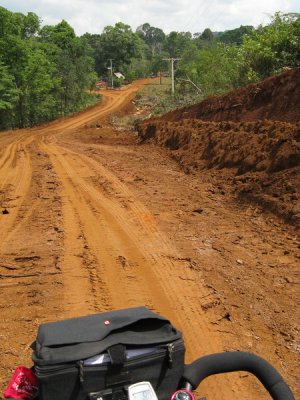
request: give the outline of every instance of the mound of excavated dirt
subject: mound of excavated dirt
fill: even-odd
[[[211,97],[198,104],[168,113],[162,117],[139,123],[138,130],[141,141],[152,141],[171,150],[172,155],[182,166],[188,172],[200,170],[216,169],[218,178],[223,182],[230,183],[231,190],[237,195],[249,201],[254,201],[297,226],[300,222],[300,105],[300,68],[270,78],[258,84],[248,86],[219,97]]]

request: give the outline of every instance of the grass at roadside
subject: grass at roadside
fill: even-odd
[[[171,78],[169,77],[161,77],[161,82],[159,78],[154,78],[152,82],[145,85],[137,92],[137,97],[142,96],[153,96],[170,94],[171,92]]]
[[[175,85],[175,92],[176,93],[172,94],[171,89],[172,82],[170,77],[162,77],[161,81],[157,78],[151,83],[144,86],[141,90],[137,92],[135,99],[138,106],[142,108],[147,109],[151,112],[151,115],[156,116],[162,115],[171,110],[189,105],[194,104],[203,100],[203,96],[195,93],[194,91],[182,93],[177,90]]]

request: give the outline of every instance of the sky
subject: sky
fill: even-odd
[[[270,17],[278,11],[285,13],[292,12],[300,12],[300,0],[160,0],[37,0],[0,0],[0,6],[14,12],[26,13],[31,11],[37,14],[42,20],[42,25],[54,25],[64,19],[71,25],[79,36],[87,32],[92,33],[102,33],[105,27],[120,22],[127,24],[135,31],[138,26],[147,22],[152,26],[162,29],[167,34],[172,31],[198,33],[209,27],[212,31],[223,31],[236,28],[242,25],[251,25],[255,27],[261,24],[265,25],[270,22]]]

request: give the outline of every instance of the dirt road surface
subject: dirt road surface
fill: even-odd
[[[297,392],[298,353],[295,299],[297,295],[296,276],[297,253],[299,244],[293,228],[282,223],[253,206],[233,205],[208,173],[187,175],[163,150],[151,144],[139,144],[136,135],[109,125],[109,117],[135,111],[131,101],[139,87],[146,82],[140,81],[121,91],[105,91],[103,102],[76,115],[38,128],[0,133],[0,287],[1,291],[0,348],[0,390],[4,389],[15,367],[20,364],[31,365],[31,345],[40,323],[115,309],[143,305],[169,318],[183,333],[187,347],[186,362],[206,354],[226,350],[252,351],[264,357],[276,366]],[[211,399],[268,399],[255,380],[246,373],[206,379],[199,393]]]

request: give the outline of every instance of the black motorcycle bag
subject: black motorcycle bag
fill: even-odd
[[[36,341],[33,344],[33,358],[35,370],[39,384],[39,400],[95,400],[101,398],[105,400],[128,400],[126,388],[130,385],[142,381],[149,381],[153,387],[159,400],[168,400],[170,396],[177,388],[183,373],[185,349],[181,334],[169,321],[144,307],[137,307],[54,322],[40,325]]]

